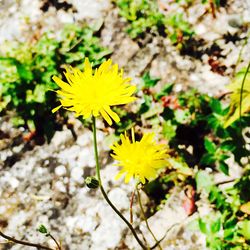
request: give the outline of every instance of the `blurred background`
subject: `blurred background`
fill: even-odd
[[[60,104],[56,95],[57,86],[51,79],[52,75],[62,76],[66,64],[83,70],[84,57],[88,57],[95,68],[109,58],[119,65],[138,87],[137,100],[134,104],[121,108],[114,108],[123,122],[109,127],[104,121],[98,120],[98,136],[104,186],[108,189],[110,198],[125,215],[129,216],[130,198],[134,185],[126,185],[122,181],[113,181],[118,169],[112,166],[109,146],[119,139],[119,134],[135,126],[139,138],[143,132],[152,131],[159,133],[158,139],[173,149],[173,169],[166,172],[144,190],[143,201],[150,223],[159,239],[169,232],[162,244],[163,249],[183,250],[222,249],[249,249],[250,223],[240,227],[237,236],[221,239],[221,230],[228,229],[221,219],[214,224],[212,231],[204,228],[205,222],[197,219],[213,212],[212,218],[225,217],[220,209],[216,210],[207,199],[207,194],[201,192],[201,186],[210,186],[210,180],[206,173],[212,174],[215,182],[223,184],[244,177],[244,185],[234,198],[228,194],[237,205],[229,209],[226,204],[222,211],[237,211],[237,221],[249,217],[250,212],[241,212],[240,205],[248,204],[249,197],[242,199],[240,191],[249,192],[249,179],[241,159],[249,155],[238,137],[241,131],[230,129],[225,133],[218,121],[230,99],[227,85],[232,82],[237,72],[246,67],[250,59],[249,25],[250,21],[250,0],[91,0],[0,0],[0,227],[6,234],[22,239],[48,244],[53,248],[54,242],[35,230],[43,223],[56,238],[62,242],[63,249],[77,250],[82,249],[102,250],[109,249],[139,249],[129,231],[105,203],[98,191],[88,189],[83,182],[85,177],[96,174],[90,121],[76,118],[74,114],[61,110],[53,114],[51,110]],[[139,206],[134,206],[134,224],[139,232],[143,232],[153,242],[143,223],[139,224],[140,219]],[[234,154],[226,158],[215,148],[230,139],[230,145],[226,149]],[[29,247],[7,243],[0,238],[0,249],[29,249]],[[247,134],[249,130],[249,114],[247,119],[241,122]],[[197,168],[205,171],[197,178]],[[218,237],[218,242],[214,245],[210,242]],[[237,142],[237,152],[231,148]],[[210,155],[217,151],[216,160]],[[237,225],[233,224],[229,235]],[[239,233],[246,226],[246,231]],[[222,194],[216,189],[217,195]]]

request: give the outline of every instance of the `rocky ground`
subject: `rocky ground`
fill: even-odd
[[[92,147],[92,133],[87,129],[83,128],[78,120],[74,120],[77,137],[76,142],[67,127],[56,133],[50,144],[30,148],[21,143],[21,137],[22,131],[12,128],[6,117],[1,117],[0,122],[0,130],[4,132],[0,137],[0,225],[6,234],[12,235],[20,239],[25,239],[35,242],[47,242],[47,239],[35,230],[41,224],[46,225],[53,235],[62,242],[64,249],[76,250],[89,249],[96,250],[119,249],[139,249],[131,234],[123,223],[106,204],[98,191],[89,190],[84,184],[84,178],[94,173],[95,164]],[[153,76],[162,78],[162,83],[171,81],[175,83],[175,90],[180,91],[191,86],[212,95],[218,95],[226,91],[225,86],[229,81],[234,69],[235,65],[239,68],[250,59],[250,42],[243,46],[247,36],[246,31],[240,30],[241,24],[249,22],[250,12],[250,1],[229,1],[229,8],[221,8],[217,18],[213,19],[211,15],[206,15],[200,21],[200,17],[204,10],[204,5],[198,4],[189,10],[189,20],[194,26],[197,39],[203,39],[196,57],[186,54],[182,56],[167,38],[147,36],[140,46],[124,32],[125,21],[118,16],[118,9],[113,6],[109,0],[89,0],[81,1],[73,0],[65,2],[61,5],[56,1],[24,0],[20,1],[2,0],[0,4],[0,43],[6,39],[22,39],[40,27],[41,32],[47,29],[57,29],[65,23],[86,20],[92,24],[98,21],[105,22],[101,31],[102,44],[113,50],[112,58],[133,78],[135,83],[139,83],[139,77],[148,70]],[[196,213],[191,217],[187,217],[181,203],[184,195],[183,191],[176,189],[171,197],[163,208],[149,219],[150,224],[153,230],[159,238],[169,231],[162,245],[165,250],[200,250],[205,249],[205,238],[197,231],[192,229],[190,222],[196,217]],[[125,215],[129,218],[129,200],[134,187],[125,184],[120,181],[114,181],[114,177],[117,171],[109,157],[109,143],[104,132],[98,131],[99,147],[103,166],[102,173],[104,184],[110,198]],[[212,68],[207,61],[212,57],[219,61],[221,66],[225,66],[225,70],[222,75]],[[6,243],[1,238],[0,243],[0,249],[28,249],[30,248]],[[238,35],[239,39],[235,41],[227,40],[225,35],[229,33]],[[134,208],[135,220],[134,224],[138,227],[139,217],[138,208],[135,204]],[[178,11],[177,5],[173,5],[171,11]],[[141,224],[140,230],[145,233],[145,225]],[[239,60],[240,49],[242,51],[243,59]],[[148,198],[143,196],[144,204],[147,204]],[[215,39],[218,46],[213,50]],[[50,247],[54,246],[52,241],[48,241]],[[100,122],[97,127],[102,128],[103,124]],[[209,207],[202,212],[209,213]],[[162,4],[167,1],[161,0]]]

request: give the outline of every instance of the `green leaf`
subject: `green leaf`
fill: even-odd
[[[224,239],[227,240],[232,240],[234,236],[235,230],[235,228],[231,228],[227,229],[224,229]]]
[[[209,154],[204,154],[201,159],[200,162],[201,165],[210,166],[208,165],[213,165],[216,161],[215,156],[214,158],[214,154],[207,153]]]
[[[162,126],[163,126],[162,131],[163,135],[168,141],[172,139],[174,136],[175,138],[177,126],[172,124],[171,120],[167,120],[169,121],[165,121]]]
[[[199,221],[199,227],[201,232],[205,234],[209,234],[210,232],[209,224],[206,222],[205,222],[201,219],[199,219],[198,223]]]
[[[144,74],[142,78],[143,80],[143,84],[145,88],[148,88],[153,87],[157,84],[160,79],[161,78],[151,78],[150,74],[148,73],[150,72],[148,72]]]
[[[168,83],[170,84],[165,84],[164,86],[159,93],[157,93],[155,97],[157,99],[155,100],[160,100],[162,97],[170,94],[172,90],[174,85],[173,83]]]
[[[214,233],[219,232],[221,227],[221,221],[219,217],[216,221],[212,222],[211,227],[211,232]]]
[[[232,228],[234,230],[236,226],[237,222],[237,220],[236,216],[232,216],[232,217],[226,220],[223,225],[225,228]]]
[[[240,223],[241,233],[245,238],[246,240],[250,240],[250,220],[245,220]]]
[[[144,95],[144,102],[142,103],[138,112],[139,114],[143,114],[147,112],[150,108],[152,101],[151,97],[146,95]]]
[[[223,172],[224,174],[229,175],[229,168],[227,164],[223,161],[220,161],[219,164],[219,170]]]
[[[211,98],[210,102],[209,104],[213,112],[218,114],[222,114],[223,110],[221,104],[219,100],[214,98]]]
[[[235,144],[233,140],[229,140],[222,142],[220,146],[220,149],[224,151],[227,151],[231,152],[236,148]]]
[[[220,162],[221,161],[224,161],[230,157],[229,155],[225,154],[221,154],[219,157]]]
[[[23,64],[17,61],[15,63],[17,70],[18,73],[21,80],[27,81],[31,81],[33,78],[33,76],[31,70],[27,68],[28,67]]]
[[[204,145],[206,149],[209,153],[215,153],[216,149],[216,145],[206,137],[204,141]]]
[[[233,92],[230,96],[230,109],[226,118],[224,125],[225,128],[229,126],[239,119],[240,115],[240,108],[241,90],[242,84],[244,80],[244,88],[242,91],[241,116],[242,115],[249,113],[250,109],[250,72],[246,72],[246,69],[244,69],[237,73],[235,80],[228,86],[228,89]]]
[[[220,5],[221,0],[214,0],[215,3],[217,8],[219,8],[221,4]]]

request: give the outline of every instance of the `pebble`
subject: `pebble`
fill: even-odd
[[[55,184],[55,188],[59,191],[63,193],[66,193],[67,191],[65,186],[63,182],[59,181],[58,180]]]
[[[8,213],[8,225],[6,229],[9,233],[17,238],[23,238],[23,231],[33,242],[43,242],[44,236],[33,232],[39,220],[49,228],[53,225],[54,231],[71,250],[85,249],[98,250],[116,249],[126,232],[125,244],[129,245],[129,249],[139,249],[137,244],[120,219],[104,201],[99,190],[94,191],[75,184],[83,184],[84,167],[95,167],[95,162],[93,150],[92,132],[87,129],[81,130],[75,143],[70,131],[67,129],[56,132],[50,145],[44,145],[22,155],[22,159],[10,168],[0,170],[0,199],[4,198],[9,207],[0,205],[0,213]],[[87,19],[91,19],[95,22],[104,18],[107,13],[110,19],[106,22],[102,31],[102,41],[115,50],[113,55],[126,70],[129,76],[135,75],[134,83],[140,82],[140,73],[149,70],[154,76],[163,78],[163,83],[170,82],[175,82],[175,88],[177,92],[185,89],[185,86],[197,87],[200,91],[214,94],[225,89],[225,85],[229,82],[229,78],[211,72],[210,66],[206,64],[208,57],[204,59],[202,65],[199,60],[187,57],[178,57],[179,53],[170,43],[166,37],[162,41],[155,38],[142,49],[125,34],[121,32],[122,26],[118,26],[118,10],[112,9],[110,0],[88,0],[84,1],[70,0],[78,12],[71,15],[63,10],[57,11],[51,7],[47,13],[42,13],[39,7],[40,0],[22,0],[19,10],[15,1],[4,1],[4,6],[8,5],[10,11],[0,11],[0,44],[3,40],[15,37],[23,39],[21,30],[26,26],[23,17],[24,13],[33,22],[40,21],[45,27],[41,30],[49,28],[56,30],[59,24],[71,22],[75,20],[85,21]],[[243,0],[234,2],[237,7],[238,14],[229,16],[221,11],[218,19],[213,20],[209,14],[200,24],[195,26],[197,35],[205,39],[211,46],[215,38],[220,38],[226,32],[233,32],[240,25],[241,13],[243,22],[249,19],[249,8],[242,7],[247,5]],[[104,185],[110,198],[120,209],[124,210],[124,214],[128,219],[129,207],[129,197],[133,189],[133,185],[124,184],[123,180],[113,181],[118,169],[111,163],[101,170]],[[159,236],[172,224],[184,220],[184,213],[180,204],[181,200],[179,196],[168,204],[148,220],[153,230]],[[176,245],[164,246],[164,250],[178,250],[197,249],[202,250],[205,243],[204,235],[196,232],[196,239],[200,239],[202,243],[198,243],[186,227],[185,233],[172,237],[177,237]],[[47,212],[54,207],[52,184],[53,173],[59,177],[53,185],[58,192],[66,193],[66,187],[69,183],[71,196],[66,207],[60,211],[61,214],[59,218],[49,221]],[[229,67],[235,62],[236,45],[231,44],[220,44],[226,57],[224,64]],[[199,5],[191,8],[189,18],[194,25],[197,19],[204,11],[204,5]],[[98,130],[97,135],[99,150],[103,154],[105,133]],[[13,152],[6,150],[1,153],[0,160],[4,160]],[[205,215],[212,211],[204,206],[201,210],[201,215]],[[102,120],[97,119],[97,128],[104,128]],[[228,59],[230,51],[235,51],[233,61]],[[70,172],[70,179],[63,178],[67,173],[67,166]],[[5,121],[4,128],[10,132],[9,123]],[[6,197],[12,190],[16,191],[10,197]],[[138,214],[134,213],[135,221],[138,221]],[[65,194],[60,194],[63,200],[67,198]],[[178,3],[173,6],[178,12]],[[80,121],[77,126],[82,129]],[[44,165],[49,167],[40,166],[43,160]],[[140,228],[145,230],[145,225]],[[20,192],[23,196],[17,196]],[[123,48],[119,50],[120,44]],[[225,23],[222,28],[221,23]],[[197,245],[193,245],[195,240]]]
[[[78,167],[73,167],[71,171],[71,178],[75,181],[79,183],[83,183],[84,182],[83,173],[83,169],[82,169]]]
[[[59,148],[59,147],[68,143],[71,141],[73,141],[73,138],[71,133],[70,130],[65,130],[63,131],[56,131],[54,136],[53,137],[51,141],[51,143],[55,148]]]
[[[55,174],[59,176],[63,176],[66,175],[67,171],[65,166],[63,165],[59,165],[61,166],[57,166],[55,169]]]

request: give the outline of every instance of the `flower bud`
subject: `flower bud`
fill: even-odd
[[[86,178],[85,181],[86,184],[88,188],[93,189],[95,189],[99,187],[99,182],[95,177],[91,176],[90,176]]]
[[[41,233],[43,234],[47,234],[48,233],[47,229],[44,225],[40,225],[37,230]]]

